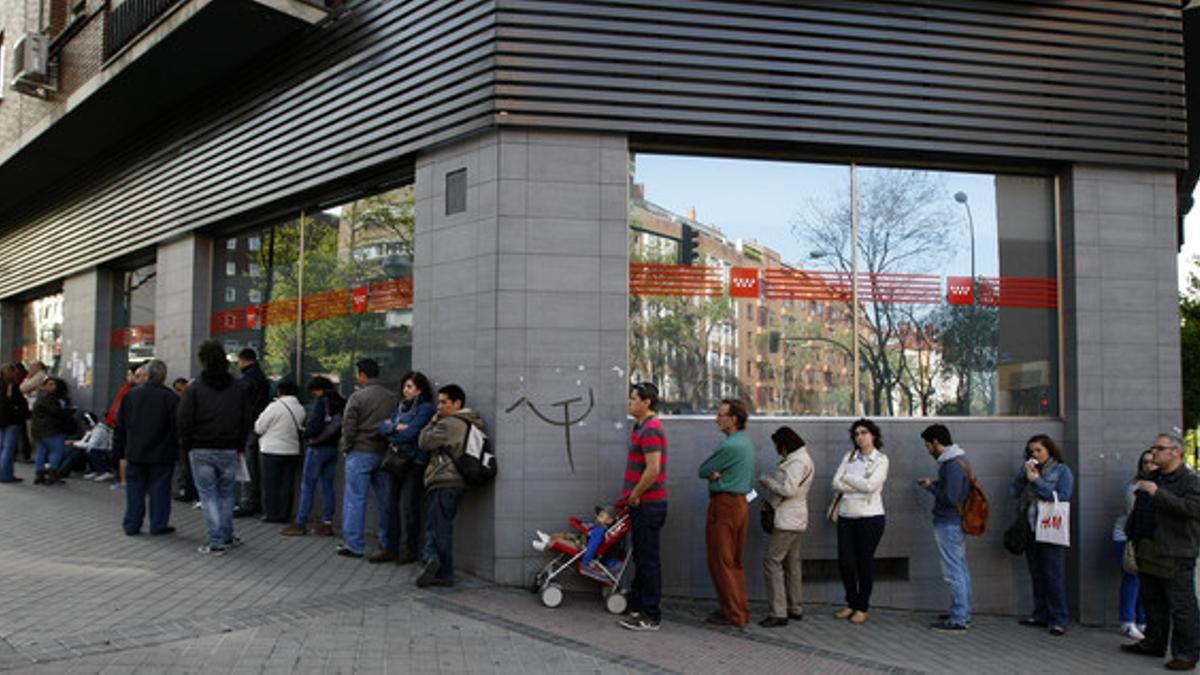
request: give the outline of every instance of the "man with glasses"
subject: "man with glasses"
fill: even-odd
[[[1200,477],[1184,463],[1184,442],[1176,434],[1160,434],[1152,448],[1159,473],[1153,480],[1141,480],[1136,483],[1137,490],[1149,496],[1152,506],[1153,536],[1137,541],[1137,556],[1141,591],[1147,614],[1145,637],[1140,642],[1120,646],[1123,651],[1161,658],[1165,654],[1169,634],[1172,659],[1165,665],[1168,670],[1193,670],[1200,656],[1200,617],[1194,580],[1196,559],[1200,551]]]
[[[743,558],[748,519],[748,504],[746,496],[752,489],[755,450],[753,443],[745,431],[748,414],[745,404],[739,400],[725,399],[720,403],[716,420],[718,428],[726,437],[712,454],[703,462],[698,471],[699,477],[707,482],[710,499],[707,513],[706,540],[708,567],[721,606],[706,619],[707,624],[729,626],[740,631],[750,619]]]
[[[661,578],[660,535],[667,513],[666,469],[667,439],[656,411],[658,392],[654,384],[644,383],[631,386],[628,404],[629,413],[635,420],[630,442],[621,498],[628,504],[631,521],[632,550],[635,572],[630,591],[630,613],[619,622],[622,627],[636,631],[657,631],[660,623]]]

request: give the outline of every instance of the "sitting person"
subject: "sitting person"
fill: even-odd
[[[580,522],[586,530],[586,540],[584,533],[567,531],[550,534],[537,530],[537,538],[531,542],[534,549],[540,551],[552,550],[555,543],[562,543],[577,549],[583,549],[580,572],[585,575],[603,581],[609,580],[602,570],[604,563],[596,558],[597,553],[604,540],[608,529],[616,522],[618,515],[616,509],[610,506],[596,506],[595,511],[595,520]]]
[[[69,457],[81,457],[88,468],[83,479],[105,482],[111,480],[115,477],[111,469],[112,429],[90,412],[86,412],[81,415],[85,433],[81,439],[73,441],[66,441]]]

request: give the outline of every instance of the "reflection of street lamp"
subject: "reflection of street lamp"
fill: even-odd
[[[409,257],[400,253],[393,253],[386,256],[381,265],[383,270],[389,279],[395,280],[400,279],[412,277],[412,263]]]
[[[969,311],[971,328],[975,328],[976,307],[978,291],[978,283],[976,277],[976,263],[974,227],[972,214],[967,195],[964,191],[959,191],[954,194],[955,201],[963,205],[966,210],[969,228],[971,257],[972,300]],[[966,399],[964,408],[966,414],[970,415],[973,395],[972,368],[973,364],[968,361],[966,372],[967,379],[965,391]]]
[[[954,194],[955,201],[963,205],[966,211],[968,221],[969,229],[971,252],[971,264],[972,294],[973,298],[977,290],[976,272],[975,237],[972,213],[968,200],[968,196],[965,192],[959,191]]]
[[[830,252],[822,250],[814,250],[810,251],[808,255],[810,259],[820,259],[832,255]]]

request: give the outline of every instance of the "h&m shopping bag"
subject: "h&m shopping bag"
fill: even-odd
[[[1070,503],[1059,501],[1055,491],[1053,501],[1039,501],[1037,507],[1037,516],[1035,532],[1036,542],[1053,544],[1063,546],[1069,546],[1070,532]]]

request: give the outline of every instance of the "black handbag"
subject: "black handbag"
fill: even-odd
[[[409,456],[401,453],[398,446],[394,444],[390,444],[385,452],[380,468],[397,479],[402,479],[408,470],[413,458]]]
[[[774,522],[775,510],[768,502],[764,501],[760,511],[760,523],[763,530],[767,535],[773,533],[774,527]]]
[[[1008,529],[1004,532],[1003,539],[1004,548],[1014,555],[1022,555],[1026,551],[1031,530],[1026,515],[1022,512]]]

